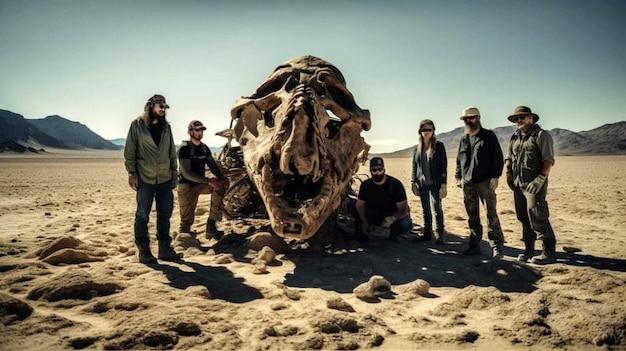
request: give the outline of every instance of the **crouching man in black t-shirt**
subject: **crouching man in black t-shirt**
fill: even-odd
[[[374,157],[370,162],[370,166],[371,178],[366,180],[361,184],[356,204],[350,204],[349,208],[355,219],[355,235],[358,240],[363,241],[368,239],[368,235],[372,232],[373,226],[379,226],[389,230],[389,238],[394,238],[401,234],[408,232],[412,229],[412,221],[410,217],[406,193],[404,186],[399,180],[386,174],[383,159],[379,157]]]
[[[180,232],[189,232],[195,217],[195,211],[198,200],[199,194],[211,194],[211,204],[206,229],[206,239],[214,238],[220,239],[224,233],[216,228],[216,222],[221,220],[223,209],[222,199],[229,186],[228,180],[222,173],[212,155],[210,150],[201,140],[206,129],[200,121],[192,120],[188,126],[189,141],[183,144],[178,152],[178,156],[180,168],[180,179],[178,189],[178,197],[180,212]],[[205,176],[206,165],[215,177],[209,178]]]

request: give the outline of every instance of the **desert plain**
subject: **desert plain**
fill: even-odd
[[[515,258],[522,252],[521,229],[514,212],[512,196],[503,177],[497,190],[499,215],[506,239],[504,260],[491,261],[487,242],[482,242],[483,256],[462,257],[467,240],[467,221],[460,189],[453,186],[454,159],[450,159],[448,196],[443,201],[447,234],[445,247],[407,240],[372,240],[367,243],[356,242],[331,227],[320,232],[307,245],[296,248],[282,247],[273,242],[264,220],[240,219],[219,222],[218,226],[228,234],[219,242],[203,238],[210,196],[200,198],[194,226],[197,236],[178,233],[179,215],[176,202],[171,222],[176,249],[186,255],[180,262],[161,262],[148,266],[138,262],[133,241],[134,193],[129,187],[121,153],[86,153],[0,157],[0,350],[119,350],[123,349],[226,350],[626,350],[626,156],[558,156],[549,179],[548,203],[557,239],[558,263],[544,266],[520,263]],[[420,200],[410,193],[410,158],[387,158],[386,171],[405,183],[414,224],[423,225]],[[376,289],[367,299],[352,292],[375,276],[389,283],[388,288]],[[153,253],[156,249],[154,211],[150,224]]]

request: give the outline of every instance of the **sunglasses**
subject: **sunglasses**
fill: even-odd
[[[384,168],[378,167],[374,168],[371,168],[370,172],[371,171],[373,173],[382,173],[384,170]]]
[[[433,132],[433,129],[423,129],[419,132]]]
[[[463,119],[463,121],[473,120],[479,116],[469,116],[461,118]]]
[[[520,121],[525,120],[528,115],[517,115],[519,116],[515,116],[511,118],[511,121],[514,123],[516,123]]]
[[[161,109],[165,109],[170,107],[169,106],[165,104],[160,104],[158,105]]]

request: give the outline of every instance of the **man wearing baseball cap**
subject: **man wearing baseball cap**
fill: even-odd
[[[412,229],[412,221],[409,214],[407,198],[404,186],[399,180],[386,174],[383,158],[375,157],[370,160],[370,167],[371,177],[361,183],[358,196],[355,207],[350,209],[355,219],[355,236],[357,240],[362,241],[367,240],[373,226],[379,226],[389,231],[389,237],[394,238],[401,234],[408,232]]]
[[[216,222],[221,220],[223,208],[222,199],[229,186],[228,179],[224,176],[206,144],[202,142],[203,134],[206,128],[201,121],[193,120],[188,125],[189,140],[182,145],[177,153],[180,166],[180,180],[178,188],[178,197],[180,213],[180,232],[191,232],[191,226],[194,221],[199,194],[211,194],[211,202],[208,220],[206,226],[206,239],[215,238],[219,240],[224,233],[216,228]],[[210,169],[213,177],[206,177],[206,166]]]
[[[536,123],[540,118],[527,106],[518,106],[507,119],[518,127],[511,138],[505,162],[507,173],[507,183],[513,192],[516,212],[518,220],[522,223],[522,239],[525,245],[525,252],[517,257],[520,261],[538,264],[547,264],[556,262],[556,241],[554,232],[549,220],[549,213],[548,204],[546,200],[548,183],[548,176],[555,160],[553,142],[551,135]],[[536,238],[542,239],[542,255],[534,256]]]
[[[488,225],[488,235],[492,248],[492,255],[494,259],[503,258],[503,252],[504,238],[496,208],[496,188],[504,166],[503,155],[498,139],[493,131],[483,128],[480,121],[481,116],[478,108],[472,106],[464,109],[460,118],[465,123],[465,134],[460,141],[456,161],[456,171],[455,176],[458,187],[462,187],[470,232],[469,248],[462,253],[466,255],[479,255],[483,231],[480,218],[480,202],[484,204],[486,208]]]
[[[135,243],[138,249],[139,261],[145,264],[153,264],[157,262],[150,249],[150,239],[148,231],[149,216],[152,208],[153,201],[156,201],[157,218],[156,222],[157,238],[159,243],[158,258],[167,261],[179,260],[182,256],[176,253],[171,246],[170,227],[170,220],[173,210],[173,194],[172,190],[177,184],[177,168],[176,153],[171,128],[166,119],[166,113],[169,107],[163,95],[155,94],[147,100],[144,106],[144,112],[131,123],[126,140],[124,152],[125,166],[129,176],[129,185],[136,193],[137,210],[135,214],[134,231]]]

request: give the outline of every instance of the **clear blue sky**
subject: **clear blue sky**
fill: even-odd
[[[481,109],[483,126],[490,128],[508,125],[506,118],[518,104],[528,105],[540,115],[543,128],[564,128],[579,132],[626,119],[626,0],[438,1],[180,1],[0,0],[0,107],[34,119],[55,114],[82,123],[106,139],[125,137],[130,121],[141,112],[145,100],[155,92],[165,95],[171,107],[168,115],[177,142],[186,138],[186,124],[192,119],[200,119],[209,127],[204,141],[216,147],[225,140],[212,134],[229,126],[231,108],[237,97],[251,95],[279,63],[308,53],[331,62],[341,70],[359,105],[372,111],[372,129],[362,134],[375,152],[395,151],[414,144],[420,119],[433,119],[439,132],[447,132],[461,125],[458,117],[465,106],[474,105]]]

